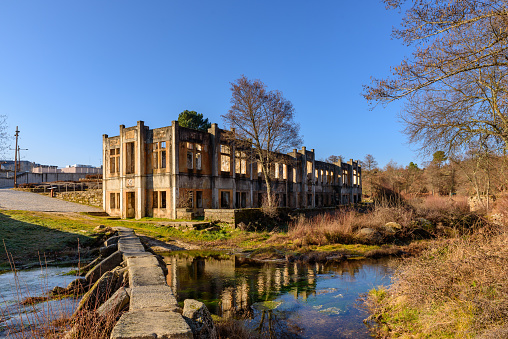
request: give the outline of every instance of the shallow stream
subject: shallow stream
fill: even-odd
[[[369,316],[360,306],[359,297],[374,287],[389,284],[392,271],[389,259],[367,260],[350,260],[338,263],[259,263],[240,256],[219,253],[184,251],[177,251],[164,255],[168,270],[167,283],[171,286],[179,302],[189,298],[203,301],[212,313],[222,317],[233,317],[240,320],[248,328],[260,334],[264,338],[370,338],[369,331],[362,321]],[[49,318],[55,319],[62,315],[71,315],[76,306],[77,300],[70,299],[56,300],[39,303],[34,306],[21,306],[19,302],[29,296],[41,296],[56,285],[64,287],[76,277],[65,275],[72,267],[49,267],[48,268],[6,273],[0,275],[0,339],[6,336],[8,329],[26,327],[28,331],[39,323],[47,323]]]
[[[39,324],[48,324],[53,319],[70,316],[76,307],[79,300],[71,298],[67,298],[59,300],[52,300],[31,305],[21,305],[21,301],[29,297],[35,297],[47,295],[47,292],[56,286],[60,286],[64,287],[77,277],[73,275],[65,275],[73,269],[72,267],[46,267],[42,268],[0,274],[0,338],[5,338],[9,332],[15,331],[20,333],[17,337],[31,337],[32,331],[39,327]]]
[[[172,287],[179,303],[188,298],[203,301],[212,313],[224,317],[234,317],[241,320],[249,328],[259,333],[266,338],[370,338],[369,331],[362,321],[369,316],[366,311],[359,306],[359,297],[374,287],[389,284],[392,271],[388,259],[368,260],[350,260],[339,263],[324,264],[320,263],[307,264],[293,263],[261,263],[252,261],[240,256],[182,251],[165,255],[165,261],[168,266],[167,282]]]

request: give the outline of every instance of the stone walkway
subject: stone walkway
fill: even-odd
[[[113,329],[110,338],[115,339],[128,339],[137,338],[141,339],[158,338],[183,338],[192,339],[194,334],[182,315],[172,290],[166,283],[166,278],[155,255],[145,251],[144,247],[132,229],[117,226],[118,236],[118,253],[122,254],[128,269],[130,296],[129,311],[123,314]]]
[[[9,210],[43,211],[44,212],[101,212],[103,209],[65,201],[34,193],[19,191],[4,188],[0,188],[0,209]]]

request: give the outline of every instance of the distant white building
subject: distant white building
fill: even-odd
[[[57,168],[56,166],[48,167],[40,166],[42,167],[37,167],[32,169],[32,173],[67,173],[90,174],[102,174],[102,167],[95,167],[88,165],[74,164],[76,165],[69,165],[64,168]]]

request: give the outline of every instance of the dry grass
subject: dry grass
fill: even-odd
[[[118,313],[112,312],[105,316],[101,316],[94,310],[87,310],[82,312],[76,317],[66,319],[62,319],[61,325],[65,326],[70,329],[65,339],[78,339],[82,338],[95,339],[108,339],[110,336],[114,326],[117,323]],[[52,337],[55,338],[61,338],[61,332],[59,335]],[[46,338],[50,338],[49,336],[45,336]]]
[[[408,199],[407,201],[413,208],[416,214],[429,220],[438,222],[463,215],[468,215],[470,212],[466,196],[456,196],[450,197],[446,196],[430,195],[425,197]]]
[[[335,215],[326,214],[320,215],[310,219],[301,216],[291,225],[289,227],[288,237],[294,241],[299,240],[302,245],[323,245],[333,243],[352,243],[354,239],[353,234],[353,226],[351,222],[355,218],[352,216],[356,212],[351,211],[349,212],[339,213]]]
[[[288,237],[294,241],[299,241],[304,245],[322,245],[338,243],[347,244],[365,242],[365,240],[360,239],[355,235],[357,231],[363,228],[369,228],[380,230],[387,222],[396,222],[405,227],[410,227],[416,216],[413,210],[402,205],[394,206],[388,206],[384,204],[380,204],[367,212],[361,213],[352,209],[338,211],[334,214],[326,214],[307,219],[302,216],[289,226]]]
[[[500,333],[506,333],[508,326],[508,246],[508,228],[488,227],[468,236],[444,242],[427,250],[420,256],[404,260],[394,275],[394,284],[387,290],[373,290],[370,294],[370,305],[381,326],[378,329],[381,335],[390,337],[407,336],[416,336],[428,338],[475,338],[479,336],[490,338]]]
[[[300,246],[311,245],[324,245],[338,243],[346,244],[359,243],[369,243],[368,240],[358,238],[355,233],[362,228],[371,228],[383,234],[383,226],[389,222],[397,222],[401,227],[401,232],[397,233],[396,239],[428,238],[444,234],[435,227],[438,226],[446,226],[462,232],[467,232],[471,229],[482,227],[486,224],[486,220],[477,214],[471,213],[465,197],[452,197],[429,196],[421,198],[404,199],[400,197],[396,202],[385,200],[375,204],[373,208],[363,213],[351,209],[338,211],[334,214],[319,215],[313,218],[308,218],[301,217],[289,225],[288,238]],[[391,242],[396,238],[392,235],[384,234],[384,241]]]

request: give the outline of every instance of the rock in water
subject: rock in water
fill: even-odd
[[[191,299],[186,299],[184,302],[183,315],[188,321],[190,327],[191,327],[194,337],[194,338],[205,339],[218,339],[218,334],[214,324],[210,313],[204,303]]]

